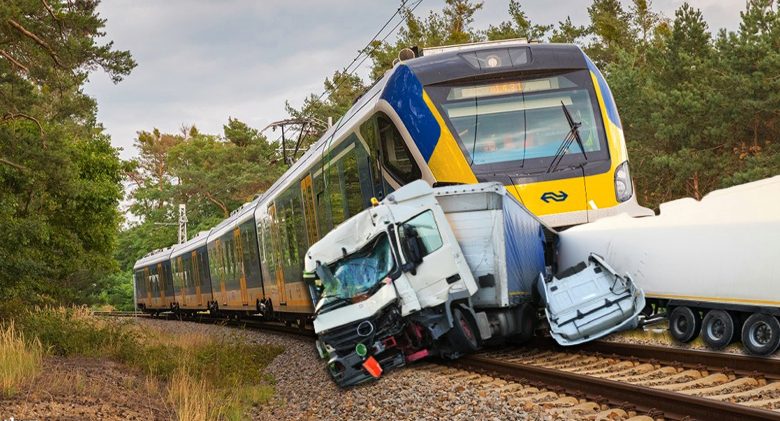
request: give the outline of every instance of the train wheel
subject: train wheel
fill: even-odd
[[[464,313],[460,308],[455,308],[452,310],[453,322],[453,327],[448,335],[451,345],[458,351],[466,353],[473,352],[479,349],[479,342],[477,337],[478,333],[475,324]]]
[[[743,326],[741,337],[744,348],[751,354],[756,355],[769,355],[775,352],[780,344],[780,323],[774,316],[756,313],[750,316],[745,322]]]
[[[728,345],[733,340],[735,329],[735,323],[731,314],[723,310],[709,310],[705,316],[702,323],[702,338],[709,347],[715,349],[721,349]]]
[[[694,339],[698,335],[701,328],[701,317],[699,313],[686,306],[680,306],[673,309],[669,317],[669,328],[672,335],[676,340],[685,343],[689,342]]]

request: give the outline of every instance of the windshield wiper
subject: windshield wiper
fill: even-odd
[[[570,112],[562,100],[561,102],[561,106],[570,129],[556,153],[547,170],[548,173],[555,171],[562,160],[568,149],[571,145],[573,141],[576,141],[585,159],[587,160],[587,156],[579,132],[579,128],[582,123],[580,122],[574,122]]]
[[[338,296],[324,296],[319,300],[332,299],[327,303],[323,304],[316,310],[316,314],[318,314],[323,310],[328,309],[332,309],[337,306],[337,304],[352,304],[353,300],[350,298]],[[343,307],[340,305],[338,305],[338,307]]]

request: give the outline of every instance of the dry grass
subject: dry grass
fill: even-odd
[[[184,367],[176,371],[173,375],[168,385],[168,401],[174,407],[178,421],[203,421],[224,418],[226,402],[220,399],[219,393],[205,380],[196,378]]]
[[[0,326],[0,388],[3,396],[11,396],[17,391],[20,385],[35,378],[40,370],[44,351],[41,343],[37,338],[33,340],[26,340],[22,333],[17,330],[14,323],[10,322],[6,325]]]
[[[242,419],[248,407],[267,402],[273,395],[273,386],[270,377],[261,375],[265,366],[282,351],[281,347],[249,344],[226,337],[216,337],[201,331],[179,334],[169,333],[130,321],[96,317],[85,307],[66,308],[40,308],[24,313],[11,328],[10,333],[3,331],[0,369],[13,368],[13,374],[3,374],[3,393],[19,384],[19,379],[34,378],[40,368],[43,353],[62,358],[65,363],[85,357],[94,360],[110,360],[133,368],[147,380],[145,387],[150,395],[162,395],[180,420]],[[46,389],[57,393],[84,396],[99,395],[86,375],[76,372],[42,384]],[[33,355],[34,364],[22,374],[15,373],[27,366],[14,361],[27,355]],[[35,342],[25,342],[24,337],[35,338]],[[5,347],[15,352],[5,352]],[[10,386],[6,387],[6,376]]]

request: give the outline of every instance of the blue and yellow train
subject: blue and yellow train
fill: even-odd
[[[637,205],[630,176],[624,138],[615,102],[602,75],[581,49],[574,45],[530,44],[520,41],[499,41],[424,50],[421,56],[397,63],[267,191],[214,228],[180,245],[153,252],[138,261],[134,268],[137,306],[149,312],[205,310],[257,314],[277,319],[306,320],[314,309],[302,276],[303,258],[307,248],[335,226],[369,206],[373,197],[380,199],[400,186],[420,178],[434,185],[499,181],[529,209],[553,227],[579,225],[613,213],[648,214],[648,210]]]

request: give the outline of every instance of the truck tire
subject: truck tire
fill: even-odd
[[[511,336],[512,343],[523,344],[530,341],[534,335],[537,324],[537,318],[536,309],[531,303],[524,302],[515,310],[518,329],[518,334]]]
[[[687,343],[694,339],[699,334],[701,327],[701,317],[698,311],[695,311],[686,306],[680,306],[673,309],[669,317],[669,328],[670,332],[675,339],[683,343]]]
[[[474,322],[466,315],[464,311],[457,307],[452,309],[453,323],[453,327],[448,334],[449,342],[456,351],[464,353],[468,353],[473,352],[479,349],[479,341],[478,337],[479,333]]]
[[[747,352],[753,355],[765,356],[774,353],[780,345],[780,323],[774,316],[757,313],[750,316],[745,322],[742,329],[741,336],[743,346]]]
[[[722,310],[709,310],[705,316],[702,323],[702,339],[711,349],[721,349],[730,344],[734,336],[735,330],[735,324],[734,319],[729,312]]]

